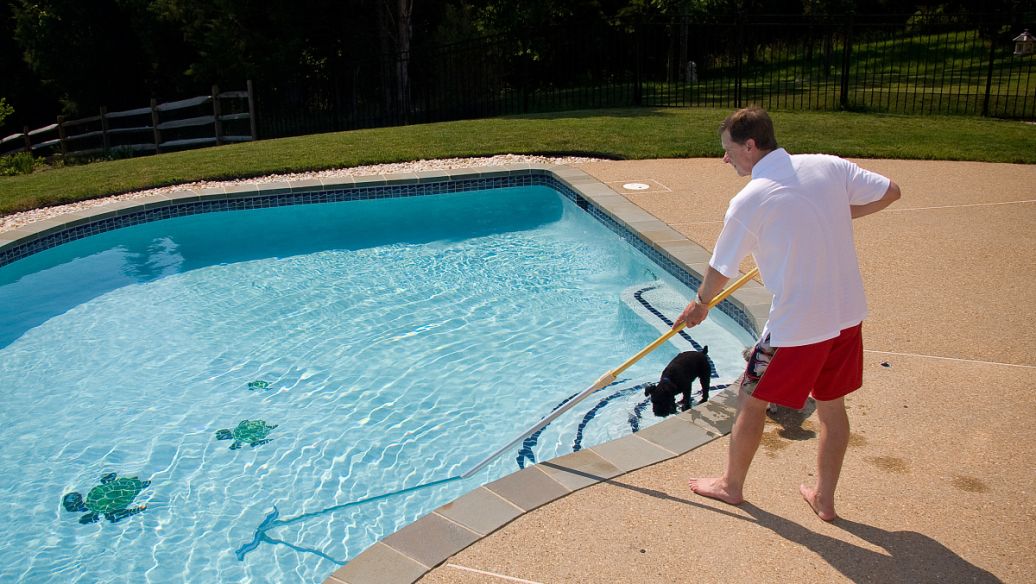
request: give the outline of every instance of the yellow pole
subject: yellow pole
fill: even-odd
[[[612,380],[643,357],[656,349],[686,327],[682,323],[681,325],[667,332],[626,361],[618,367],[607,374],[611,376]],[[758,269],[757,267],[740,277],[717,295],[708,303],[709,309],[712,309],[724,300],[735,291],[758,274]],[[609,381],[606,385],[612,382]]]
[[[682,325],[667,332],[615,369],[610,371],[600,378],[592,385],[544,418],[507,444],[459,476],[466,479],[521,441],[542,428],[591,394],[611,384],[620,373],[631,366],[643,357],[661,345],[685,327]],[[736,280],[709,302],[709,309],[713,308],[725,299],[732,293],[758,274],[758,268],[754,268]]]

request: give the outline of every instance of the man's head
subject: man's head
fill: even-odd
[[[721,142],[724,149],[723,160],[734,167],[739,176],[748,176],[757,162],[767,154],[778,147],[776,140],[772,121],[764,109],[756,107],[748,107],[734,112],[725,119],[720,126]]]

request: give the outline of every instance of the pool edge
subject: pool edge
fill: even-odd
[[[326,579],[324,584],[413,583],[454,555],[530,511],[586,487],[674,458],[729,433],[735,411],[733,395],[723,390],[701,406],[630,435],[583,450],[544,461],[478,487],[371,545]],[[260,184],[246,183],[229,188],[177,191],[136,200],[113,202],[0,232],[0,257],[14,249],[25,249],[23,257],[72,239],[91,235],[90,226],[117,224],[117,219],[140,215],[144,222],[177,215],[176,210],[185,206],[219,205],[221,211],[229,201],[247,202],[249,208],[277,205],[262,203],[276,196],[313,197],[312,203],[333,190],[432,187],[463,180],[475,185],[516,177],[549,177],[585,201],[619,227],[699,282],[708,268],[710,253],[596,178],[574,167],[533,164],[509,165],[444,171],[352,177],[334,180]],[[767,317],[771,294],[753,280],[726,300],[746,317],[737,321],[759,333]]]
[[[736,398],[728,391],[719,392],[707,403],[632,434],[587,449],[543,461],[473,489],[370,546],[328,577],[323,584],[412,584],[451,557],[531,511],[581,489],[680,456],[729,433],[736,413]],[[513,171],[507,167],[451,172],[450,177],[487,173],[532,172],[548,174],[607,214],[610,218],[700,281],[708,267],[709,251],[685,237],[602,182],[579,169],[568,166],[525,165]],[[752,280],[726,300],[742,309],[757,336],[765,323],[770,304],[770,293]]]

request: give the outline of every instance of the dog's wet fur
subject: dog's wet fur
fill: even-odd
[[[692,407],[692,382],[699,380],[702,391],[702,403],[708,400],[711,377],[711,370],[707,356],[709,347],[705,346],[701,351],[685,351],[673,358],[663,371],[658,383],[645,384],[645,395],[651,399],[653,413],[660,418],[677,413],[677,394],[683,394],[679,404],[684,412]]]

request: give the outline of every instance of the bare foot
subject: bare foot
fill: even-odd
[[[693,478],[688,481],[689,488],[696,494],[722,501],[732,505],[738,505],[744,502],[744,498],[740,489],[732,489],[724,482],[722,478]]]
[[[833,501],[829,502],[821,502],[817,500],[818,498],[815,488],[808,487],[805,485],[800,485],[800,492],[805,500],[819,517],[825,521],[832,521],[839,518],[834,509]]]

